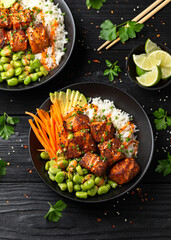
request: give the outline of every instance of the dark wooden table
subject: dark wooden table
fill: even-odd
[[[19,117],[21,121],[15,128],[15,134],[8,141],[0,139],[0,157],[11,164],[7,168],[7,175],[0,180],[0,239],[68,239],[78,240],[82,239],[86,240],[91,239],[142,239],[171,239],[171,175],[164,177],[160,174],[154,172],[157,165],[157,160],[165,158],[170,149],[171,143],[171,128],[168,128],[164,131],[156,131],[153,123],[154,119],[152,112],[160,107],[164,108],[171,116],[171,87],[155,92],[143,90],[130,81],[126,74],[125,59],[131,49],[135,46],[149,38],[156,41],[171,47],[171,5],[167,6],[146,23],[144,28],[137,38],[129,41],[124,45],[120,43],[108,51],[97,52],[96,49],[103,41],[98,39],[99,33],[99,25],[106,19],[110,19],[116,23],[131,19],[148,6],[153,1],[127,0],[113,1],[107,0],[107,2],[100,11],[86,9],[85,1],[66,0],[73,14],[75,20],[77,31],[77,38],[75,48],[72,56],[67,66],[59,76],[48,83],[34,90],[16,93],[0,91],[0,114],[6,112],[10,115]],[[24,115],[25,110],[34,112],[48,96],[49,92],[57,90],[69,84],[78,82],[102,82],[118,88],[130,94],[143,106],[149,117],[153,126],[155,141],[155,149],[152,163],[147,173],[139,185],[131,192],[116,200],[100,204],[83,204],[64,199],[59,195],[54,192],[44,184],[33,167],[32,162],[27,148],[28,142],[28,134],[29,128],[28,117]],[[60,199],[64,200],[68,206],[64,212],[61,220],[57,223],[52,223],[47,221],[43,218],[49,207],[47,201],[53,204]],[[105,68],[105,58],[114,61],[118,60],[122,70],[120,77],[113,83],[109,83],[108,78],[103,76],[103,72]],[[92,62],[99,59],[100,63]],[[90,59],[91,64],[87,64]]]

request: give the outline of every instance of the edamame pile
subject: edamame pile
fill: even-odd
[[[48,172],[49,177],[52,181],[56,181],[61,191],[67,191],[67,189],[70,193],[75,192],[76,197],[83,199],[85,199],[89,196],[93,197],[97,194],[100,195],[107,194],[111,187],[112,188],[116,188],[118,184],[110,180],[105,176],[100,177],[95,175],[91,173],[86,169],[81,167],[79,163],[79,159],[75,159],[70,161],[67,161],[64,156],[60,156],[57,160],[57,161],[53,160],[47,161],[45,165],[45,170],[49,171]],[[40,155],[41,158],[45,160],[49,159],[47,152],[42,152]]]
[[[15,86],[19,84],[29,85],[32,82],[36,82],[39,78],[43,76],[47,76],[49,72],[43,66],[38,59],[35,59],[35,55],[29,52],[20,51],[16,53],[12,52],[10,45],[6,45],[0,52],[0,83],[6,81],[9,86]]]

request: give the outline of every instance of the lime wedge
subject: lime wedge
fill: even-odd
[[[161,61],[160,67],[169,67],[170,69],[171,65],[171,55],[168,53],[162,50],[158,50],[156,51],[155,51],[149,54],[148,60],[149,59],[151,61],[153,61],[154,58],[159,61]]]
[[[151,56],[149,59],[149,56],[146,54],[135,55],[134,53],[133,57],[134,63],[140,68],[147,71],[152,70],[156,65],[159,66],[161,62],[161,60]]]
[[[171,77],[171,67],[162,67],[161,69],[162,75],[162,79],[165,80],[166,80]]]
[[[145,52],[148,54],[154,51],[159,50],[160,50],[160,47],[156,46],[158,45],[156,44],[149,39],[148,38],[145,44]]]
[[[136,77],[137,81],[142,85],[148,87],[156,85],[160,80],[161,78],[161,71],[159,67],[157,66],[155,66],[151,71],[144,74],[139,77]]]
[[[138,76],[140,76],[146,73],[147,72],[137,66],[136,67],[136,72]]]

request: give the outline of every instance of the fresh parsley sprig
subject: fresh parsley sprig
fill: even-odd
[[[168,127],[166,126],[171,126],[171,117],[169,116],[167,116],[167,111],[163,110],[165,109],[160,108],[154,112],[153,111],[153,115],[154,115],[156,119],[154,120],[155,126],[157,130],[161,130],[164,129],[164,130]]]
[[[113,82],[111,81],[113,81],[115,76],[118,76],[118,73],[121,72],[121,68],[117,65],[118,61],[117,61],[113,63],[112,64],[109,60],[105,60],[106,62],[106,66],[110,68],[108,69],[106,69],[103,74],[105,76],[109,75],[107,76],[109,76],[109,81]]]
[[[0,158],[0,177],[4,176],[5,174],[6,176],[6,167],[7,163]]]
[[[15,125],[15,124],[20,122],[19,118],[15,117],[11,117],[6,114],[8,113],[3,112],[5,113],[1,116],[0,117],[0,135],[3,139],[7,140],[13,133],[14,135],[14,127],[11,125]]]
[[[123,23],[119,25],[115,25],[109,20],[105,20],[100,26],[100,27],[102,30],[100,32],[100,38],[108,41],[112,41],[116,39],[119,36],[121,40],[121,42],[125,42],[126,41],[130,38],[135,38],[137,32],[140,32],[144,25],[134,21],[128,21]]]
[[[163,172],[163,176],[165,176],[171,173],[171,156],[169,152],[167,155],[167,159],[159,160],[158,161],[159,164],[158,165],[156,169],[155,170],[155,171],[160,173]]]
[[[103,5],[104,2],[105,4],[106,0],[86,0],[86,4],[88,9],[92,7],[94,9],[95,9],[99,10]]]
[[[45,219],[46,217],[49,221],[54,222],[58,222],[62,215],[62,212],[65,208],[66,210],[67,205],[61,200],[58,201],[54,204],[56,205],[51,205],[48,201],[48,203],[50,206],[50,208],[48,212],[44,217]]]

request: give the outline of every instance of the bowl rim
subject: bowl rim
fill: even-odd
[[[68,55],[63,65],[55,74],[51,76],[46,80],[43,81],[38,84],[31,86],[27,85],[29,86],[25,88],[17,88],[19,89],[12,88],[6,89],[8,88],[2,88],[0,84],[0,90],[10,92],[17,92],[30,90],[38,87],[41,86],[51,80],[59,74],[64,68],[68,62],[70,58],[73,51],[76,39],[76,27],[75,23],[74,18],[70,9],[68,5],[65,1],[66,0],[61,0],[65,6],[68,10],[71,20],[73,28],[73,39],[70,51],[68,54]],[[59,64],[60,66],[60,63]]]
[[[149,120],[148,116],[145,111],[141,106],[138,101],[129,94],[120,89],[113,86],[112,87],[120,91],[124,94],[128,95],[139,107],[142,111],[146,118],[150,129],[151,141],[152,147],[151,147],[149,159],[140,177],[136,180],[132,186],[131,186],[125,191],[117,195],[118,196],[111,197],[108,199],[104,199],[97,201],[92,201],[88,199],[90,198],[84,199],[75,198],[68,196],[67,196],[62,192],[58,192],[52,187],[42,178],[37,169],[32,158],[31,150],[30,145],[30,138],[32,130],[31,126],[29,129],[28,143],[29,149],[29,153],[31,157],[32,163],[38,174],[45,184],[55,192],[65,198],[78,202],[85,203],[100,203],[105,202],[116,199],[122,196],[133,189],[141,180],[143,178],[147,171],[151,163],[153,157],[154,149],[154,136],[153,131],[150,120]],[[99,82],[84,82],[80,83],[76,83],[68,85],[56,91],[64,91],[68,88],[75,87],[79,85],[89,84],[90,85],[96,84],[104,86],[109,86],[111,87],[110,85]],[[50,100],[50,97],[48,97],[41,105],[39,108],[41,108],[46,102]]]
[[[129,61],[132,56],[137,49],[144,46],[145,48],[145,43],[142,43],[138,45],[133,48],[129,53],[126,60],[126,68],[129,79],[133,82],[138,86],[141,88],[152,91],[155,90],[159,90],[163,89],[169,85],[170,85],[171,81],[171,78],[169,81],[165,80],[168,81],[164,84],[158,87],[157,86],[155,87],[156,86],[148,87],[144,86],[138,83],[138,81],[134,80],[132,77],[128,68]],[[171,52],[171,50],[167,47],[164,45],[160,43],[155,43],[161,47],[165,48],[169,51],[167,52]],[[144,52],[145,54],[145,49]]]

